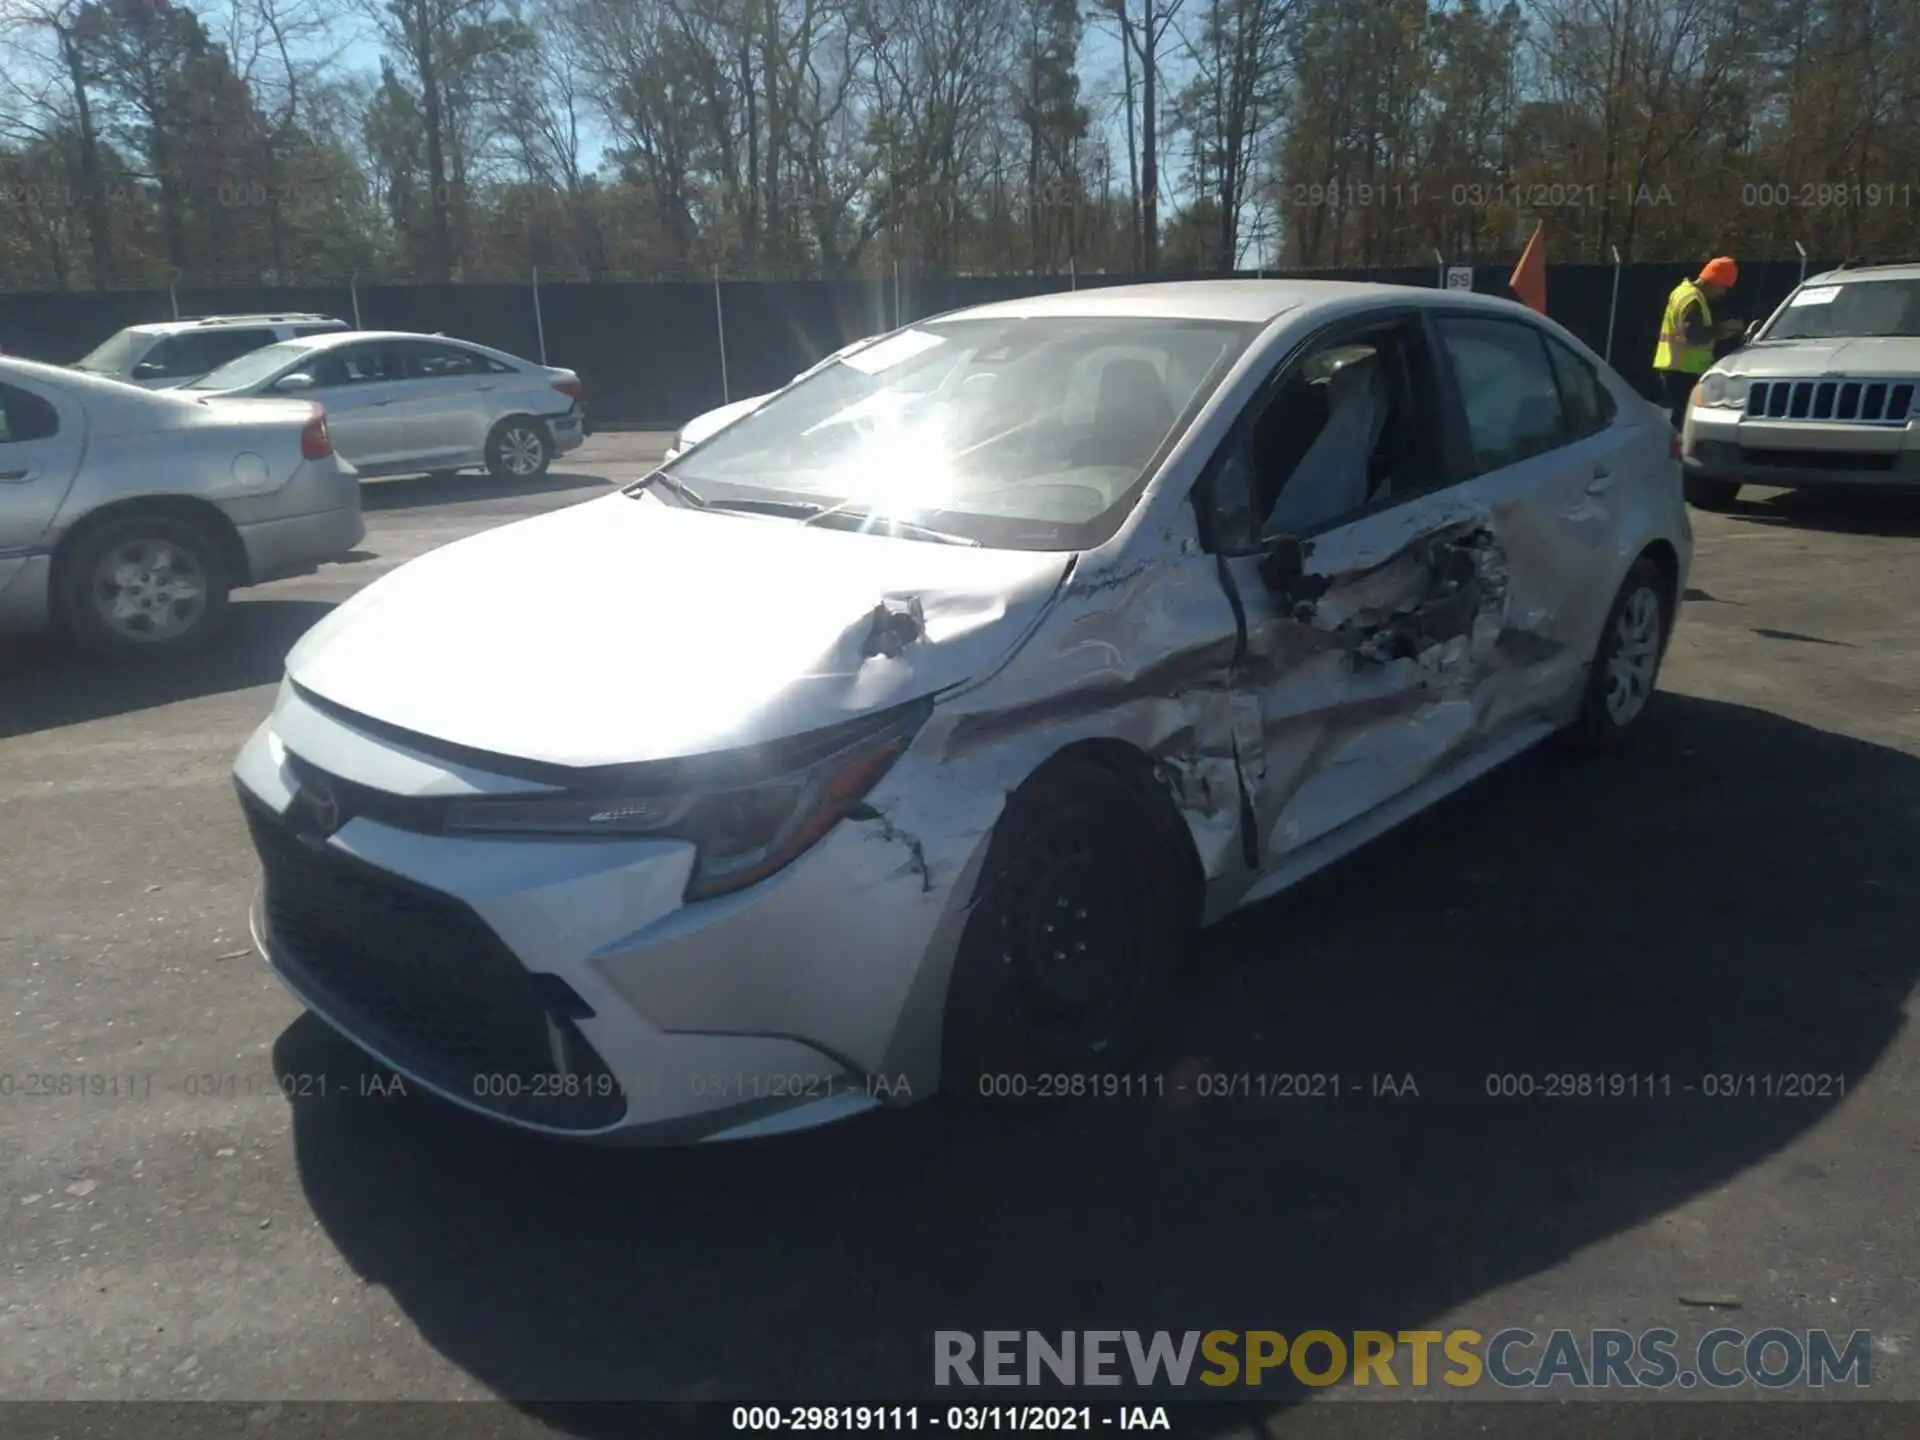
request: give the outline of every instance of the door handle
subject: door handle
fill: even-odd
[[[16,482],[25,481],[31,478],[32,472],[29,468],[0,472],[0,482]]]
[[[1595,467],[1592,477],[1586,487],[1586,492],[1591,495],[1597,495],[1603,493],[1612,487],[1614,480],[1611,472],[1604,466]]]

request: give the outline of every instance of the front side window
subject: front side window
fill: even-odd
[[[137,361],[142,358],[154,343],[154,335],[129,329],[118,332],[78,361],[75,368],[93,373],[117,376],[126,375]]]
[[[1280,535],[1307,536],[1433,490],[1449,478],[1438,438],[1437,406],[1424,334],[1418,319],[1409,316],[1317,342],[1288,364],[1250,405],[1214,462],[1203,486],[1209,546],[1232,553]]]
[[[929,322],[857,351],[794,384],[677,460],[666,471],[682,489],[708,501],[786,502],[797,514],[814,507],[925,526],[982,544],[1018,549],[1082,549],[1108,538],[1130,512],[1167,441],[1191,419],[1260,328],[1251,324],[1169,318],[1045,316]]]
[[[1456,377],[1475,474],[1484,474],[1556,448],[1566,442],[1570,432],[1563,409],[1559,387],[1543,336],[1534,326],[1512,321],[1451,316],[1440,319],[1436,324]]]

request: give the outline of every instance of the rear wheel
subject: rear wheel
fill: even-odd
[[[487,468],[493,477],[500,480],[537,478],[547,471],[553,457],[553,443],[545,425],[537,419],[515,415],[499,422],[489,435],[486,448]]]
[[[62,629],[82,648],[117,657],[169,657],[199,649],[214,636],[226,612],[231,581],[218,540],[202,526],[173,514],[134,510],[111,518],[84,532],[61,562],[56,586],[55,615]]]
[[[1063,1094],[1056,1077],[1086,1077],[1124,1065],[1141,1049],[1163,1008],[1197,921],[1197,883],[1176,817],[1164,800],[1099,764],[1078,757],[1056,761],[1015,794],[995,830],[976,900],[962,938],[945,1012],[942,1082],[951,1094],[983,1100],[1032,1100]]]
[[[1683,491],[1687,503],[1703,510],[1724,512],[1733,508],[1742,487],[1740,482],[1690,476],[1684,478]]]
[[[1642,557],[1632,568],[1614,600],[1591,666],[1580,714],[1565,736],[1581,749],[1606,750],[1622,744],[1637,726],[1653,698],[1666,639],[1673,621],[1665,576],[1651,559]]]

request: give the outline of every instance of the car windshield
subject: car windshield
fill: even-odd
[[[808,375],[666,467],[677,493],[718,505],[756,506],[802,517],[826,510],[1005,549],[1087,549],[1112,533],[1131,509],[1162,447],[1208,397],[1260,328],[1253,324],[1143,317],[1040,317],[935,321],[904,330]]]
[[[127,372],[133,363],[153,343],[154,335],[123,329],[95,348],[75,364],[75,368],[96,373],[115,375]]]
[[[311,347],[289,342],[281,342],[244,354],[181,388],[195,390],[234,390],[248,388],[273,375],[283,366],[309,351]]]
[[[1861,279],[1839,284],[1811,284],[1798,291],[1762,338],[1767,341],[1835,338],[1920,337],[1920,279]]]

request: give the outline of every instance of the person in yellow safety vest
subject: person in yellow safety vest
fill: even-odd
[[[1695,280],[1680,282],[1669,295],[1663,315],[1653,365],[1661,397],[1669,409],[1675,430],[1683,430],[1690,394],[1714,361],[1714,341],[1739,334],[1743,322],[1731,319],[1715,325],[1710,306],[1737,283],[1738,268],[1734,259],[1722,256],[1709,260]]]

